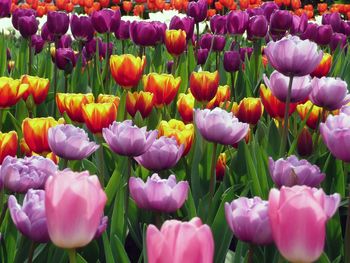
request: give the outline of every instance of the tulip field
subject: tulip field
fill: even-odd
[[[318,2],[311,4],[298,0],[276,0],[272,2],[257,0],[170,0],[111,0],[0,0],[0,263],[235,263],[350,263],[350,54],[348,49],[350,32],[350,4]]]

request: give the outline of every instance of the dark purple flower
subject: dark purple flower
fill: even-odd
[[[349,21],[342,21],[341,28],[341,33],[345,34],[348,38],[350,35],[350,26]]]
[[[273,32],[284,32],[290,29],[290,28],[292,24],[292,20],[293,18],[291,13],[287,10],[275,10],[272,14],[270,18],[270,31]]]
[[[101,219],[100,225],[99,225],[95,234],[94,239],[96,239],[100,237],[106,229],[108,224],[108,218],[107,216],[103,216]]]
[[[41,35],[42,39],[48,42],[53,42],[54,40],[54,36],[49,30],[47,24],[47,22],[45,22],[41,29]]]
[[[69,18],[67,14],[65,12],[53,11],[54,12],[49,12],[47,15],[47,27],[50,33],[57,36],[61,36],[65,34],[68,30],[69,24]]]
[[[249,19],[247,31],[249,41],[257,38],[264,38],[267,32],[268,28],[268,22],[265,17],[266,16],[260,15],[256,15],[258,16],[254,16]]]
[[[227,16],[215,15],[211,17],[210,22],[210,26],[212,33],[217,34],[226,34],[227,30],[226,23],[227,25]]]
[[[204,65],[206,62],[208,56],[209,50],[207,49],[198,49],[197,52],[197,64],[200,65]]]
[[[304,12],[301,16],[293,15],[292,19],[292,23],[290,29],[290,34],[294,35],[298,35],[302,34],[306,30],[308,23],[308,18],[306,14]]]
[[[181,18],[177,16],[173,16],[170,22],[169,29],[179,30],[180,29],[185,31],[186,33],[186,39],[188,40],[192,38],[193,37],[194,29],[194,19],[191,17],[186,16],[186,17]]]
[[[71,18],[70,25],[72,34],[75,39],[80,40],[84,42],[86,42],[90,41],[93,37],[94,33],[94,29],[91,20],[91,18],[86,16],[82,16],[78,17],[77,15],[73,14]]]
[[[32,9],[17,9],[13,12],[12,17],[12,23],[13,27],[17,30],[19,30],[19,28],[18,21],[20,17],[29,16],[36,16],[36,12]]]
[[[129,27],[130,29],[130,21],[127,21],[121,20],[118,29],[114,31],[115,37],[120,40],[125,40],[130,38]]]
[[[102,9],[104,10],[94,11],[91,17],[92,23],[96,31],[100,33],[107,33],[114,32],[118,29],[121,19],[121,15],[120,10],[112,11],[114,10],[108,9]]]
[[[332,28],[334,32],[336,32],[340,33],[342,28],[342,20],[340,14],[341,13],[335,12],[330,14],[329,13],[328,23]]]
[[[31,38],[32,49],[33,47],[36,55],[37,54],[40,53],[43,49],[45,42],[41,36],[39,35],[33,35]]]
[[[189,3],[187,7],[187,15],[194,18],[195,23],[197,23],[201,22],[205,20],[207,16],[207,1],[205,0],[198,0],[196,3],[195,1],[189,2]]]
[[[206,49],[211,50],[217,52],[219,52],[223,50],[225,46],[226,40],[224,36],[220,35],[214,35],[209,33],[205,33],[207,34],[202,35],[200,39],[200,45],[201,49]]]
[[[18,28],[22,37],[24,38],[28,38],[32,36],[33,35],[35,35],[38,29],[38,23],[34,15],[30,15],[32,16],[23,16],[18,18]]]
[[[258,7],[259,8],[248,8],[246,11],[250,18],[251,17],[259,15],[264,15],[264,12],[262,8]]]
[[[172,73],[172,69],[174,64],[174,62],[175,61],[171,60],[167,62],[167,73],[170,74]]]
[[[223,66],[224,64],[224,69],[228,72],[235,72],[239,70],[241,62],[240,53],[237,51],[227,51],[224,53]]]
[[[263,10],[264,14],[268,21],[270,21],[270,19],[271,15],[274,11],[279,9],[279,6],[274,2],[270,1],[268,2],[264,2],[261,7]]]
[[[10,15],[12,1],[10,0],[0,0],[0,18],[7,17],[11,16]]]
[[[330,43],[332,35],[333,35],[333,31],[331,26],[329,25],[322,25],[317,27],[317,32],[316,36],[315,41],[318,45],[327,45]]]
[[[58,42],[58,48],[70,48],[72,43],[72,39],[70,35],[65,35],[61,36]]]
[[[10,49],[8,47],[6,50],[6,59],[7,61],[11,60],[12,56],[11,55]]]
[[[77,58],[76,54],[74,52],[71,48],[59,48],[56,50],[55,57],[55,62],[58,68],[65,71],[67,74],[71,73],[76,64]]]
[[[244,61],[245,61],[247,55],[248,58],[249,60],[253,52],[253,48],[251,47],[241,47],[239,50],[241,60]]]
[[[154,46],[158,43],[162,42],[164,37],[164,34],[166,29],[166,25],[162,23],[158,22],[149,22],[141,21],[139,22],[135,21],[130,24],[130,35],[131,39],[136,45],[145,46]]]
[[[300,35],[300,37],[302,40],[306,40],[307,39],[315,42],[317,37],[317,33],[318,25],[313,23],[308,23],[308,24],[305,31]]]
[[[244,33],[248,26],[249,16],[245,11],[238,10],[236,11],[231,11],[227,16],[227,29],[230,34],[237,35],[241,35]]]
[[[335,51],[337,48],[338,47],[341,49],[343,49],[346,45],[347,42],[346,35],[345,35],[341,33],[334,33],[331,38],[329,45],[332,51]]]
[[[107,46],[108,48],[108,53],[110,57],[113,52],[114,45],[111,41],[109,44],[109,46],[107,43],[103,42],[99,42],[99,54],[100,58],[106,58],[107,52]]]

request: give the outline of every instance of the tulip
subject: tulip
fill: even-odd
[[[209,33],[205,33],[207,34],[202,35],[200,39],[200,45],[201,49],[205,49],[210,50],[217,52],[222,52],[225,47],[225,45],[226,41],[224,36],[220,35],[213,35]]]
[[[23,16],[18,18],[18,28],[22,37],[27,39],[31,38],[31,36],[35,35],[38,29],[38,24],[36,19],[34,15],[30,15],[32,16]]]
[[[210,28],[212,33],[217,34],[226,34],[227,32],[227,25],[226,27],[227,21],[227,16],[215,15],[211,17],[210,22]]]
[[[235,35],[241,35],[244,33],[248,26],[249,15],[245,11],[237,10],[233,10],[235,11],[231,11],[227,16],[227,30],[230,34]]]
[[[349,102],[350,102],[350,96],[347,87],[347,83],[339,78],[323,77],[319,79],[315,78],[311,81],[312,89],[309,98],[315,105],[325,108],[331,111],[338,109]]]
[[[80,17],[74,14],[71,17],[70,25],[73,37],[77,40],[79,40],[83,42],[89,42],[93,37],[94,33],[94,29],[91,20],[91,18],[86,16],[80,16]]]
[[[72,41],[72,39],[71,36],[66,34],[67,35],[62,35],[59,40],[58,42],[58,46],[56,47],[61,48],[71,48],[73,39]]]
[[[120,102],[120,98],[117,96],[106,94],[99,94],[97,99],[97,103],[113,103],[115,106],[118,111],[119,104]]]
[[[55,57],[55,63],[59,69],[66,71],[64,72],[70,74],[75,66],[77,61],[77,57],[74,51],[70,48],[59,48],[56,50]]]
[[[97,176],[94,175],[90,176],[88,171],[77,173],[67,170],[56,172],[56,175],[48,178],[45,187],[45,202],[47,222],[48,232],[51,240],[56,246],[64,248],[76,248],[85,246],[93,239],[99,226],[107,198],[98,180]]]
[[[194,112],[195,123],[200,133],[204,139],[211,142],[218,143],[225,145],[232,145],[242,140],[246,135],[248,133],[249,125],[245,123],[239,122],[238,118],[235,117],[230,113],[220,108],[215,108],[212,110],[207,109],[203,110],[196,109]]]
[[[186,94],[182,93],[180,93],[178,97],[177,106],[178,111],[183,121],[186,123],[192,122],[193,118],[193,112],[195,100],[192,94],[190,93]]]
[[[22,84],[26,84],[28,85],[28,89],[27,90],[23,95],[23,100],[27,100],[30,95],[31,95],[36,105],[38,105],[44,102],[47,96],[49,89],[50,86],[49,79],[41,78],[35,76],[23,75],[21,78],[21,82]]]
[[[154,94],[150,92],[147,92],[142,91],[138,92],[128,92],[126,98],[126,109],[129,114],[133,117],[135,117],[136,113],[139,112],[144,119],[148,117],[152,110],[154,105]]]
[[[292,20],[293,18],[291,13],[287,10],[276,10],[271,14],[270,21],[270,30],[271,32],[282,33],[289,30],[292,24]]]
[[[263,10],[263,14],[264,14],[268,21],[270,21],[271,17],[271,16],[274,12],[274,11],[279,9],[279,7],[275,2],[269,1],[268,2],[264,2],[261,6],[262,10]]]
[[[17,228],[22,234],[35,242],[41,243],[45,243],[50,241],[47,226],[47,222],[45,212],[45,190],[37,190],[29,189],[24,198],[22,207],[18,202],[15,196],[11,195],[8,200],[8,206],[12,220]]]
[[[269,244],[273,242],[272,235],[272,231],[270,226],[270,222],[268,212],[268,202],[263,200],[259,197],[255,197],[250,199],[245,197],[241,197],[229,203],[225,202],[225,212],[226,220],[230,228],[236,237],[241,240],[247,242],[254,244],[261,245],[265,245]]]
[[[231,92],[230,87],[227,85],[223,86],[219,86],[216,94],[214,98],[207,104],[207,108],[210,109],[217,107],[220,107],[221,104],[226,102],[229,101]]]
[[[334,33],[331,38],[329,45],[332,51],[334,51],[338,48],[342,49],[346,46],[347,40],[347,36],[341,33]]]
[[[21,84],[20,80],[15,80],[11,78],[7,77],[0,77],[0,109],[10,107],[14,105],[21,99],[23,95],[27,90],[29,88],[27,84]]]
[[[226,51],[224,54],[223,63],[225,71],[230,72],[235,72],[239,70],[240,68],[241,63],[240,54],[238,51]]]
[[[84,121],[82,110],[83,105],[88,104],[94,102],[94,97],[92,93],[83,94],[65,93],[57,93],[56,96],[56,103],[61,114],[63,114],[65,111],[71,120],[76,122],[83,123]]]
[[[207,16],[207,4],[206,0],[199,0],[196,2],[190,2],[187,7],[187,14],[188,16],[193,18],[196,24],[205,20]]]
[[[312,154],[313,150],[313,142],[312,137],[308,129],[309,128],[304,127],[298,138],[297,143],[297,151],[300,156],[309,156]]]
[[[325,178],[325,174],[320,171],[319,167],[310,163],[306,159],[298,160],[297,156],[292,155],[285,159],[281,158],[275,161],[269,156],[269,169],[271,177],[275,184],[279,187],[286,186],[290,187],[296,185],[304,185],[312,187],[318,187]]]
[[[329,150],[336,158],[341,160],[345,162],[350,162],[350,149],[348,145],[350,133],[350,116],[343,112],[342,111],[339,115],[335,116],[329,115],[324,123],[320,123],[320,131],[323,140],[325,144]]]
[[[270,80],[264,74],[264,81],[266,85],[270,88],[273,95],[283,102],[286,102],[288,93],[290,78],[286,76],[275,70],[270,76]],[[290,101],[296,103],[294,102],[299,102],[305,100],[308,96],[312,90],[311,79],[309,76],[304,76],[302,77],[294,77],[293,82],[291,88]]]
[[[126,40],[130,38],[129,27],[130,29],[130,21],[127,21],[121,20],[118,28],[114,31],[115,35],[116,38],[120,40]]]
[[[209,101],[214,98],[215,95],[218,89],[219,81],[219,75],[218,71],[211,73],[207,71],[204,71],[200,72],[192,72],[190,78],[190,88],[191,92],[195,99],[199,101],[200,102],[205,102]]]
[[[322,24],[327,24],[331,25],[332,28],[334,32],[336,32],[340,33],[341,31],[342,18],[338,12],[334,13],[332,13],[323,15],[322,20]]]
[[[322,108],[315,105],[310,101],[308,101],[303,104],[301,104],[297,105],[297,111],[301,119],[304,120],[309,111],[311,110],[310,114],[306,122],[307,126],[311,128],[312,129],[316,129],[320,121],[325,121],[321,119],[322,113]],[[312,111],[311,109],[312,106]]]
[[[226,154],[221,152],[216,163],[215,172],[216,176],[216,180],[221,181],[222,181],[225,175],[226,165]]]
[[[241,100],[238,105],[233,107],[232,110],[233,114],[237,117],[239,121],[251,124],[252,125],[256,125],[261,117],[262,116],[264,107],[263,106],[260,98],[255,98],[249,97]]]
[[[249,17],[257,16],[260,15],[264,15],[264,10],[262,8],[258,7],[254,8],[249,8],[245,11],[248,13]]]
[[[90,142],[88,135],[84,130],[76,127],[70,124],[66,125],[61,124],[51,128],[48,131],[48,143],[51,150],[56,155],[62,158],[69,160],[81,160],[86,158],[96,151],[100,147],[94,142]]]
[[[26,193],[30,189],[43,189],[46,181],[49,176],[54,175],[57,170],[57,167],[54,162],[49,159],[39,156],[24,157],[24,159],[17,159],[16,157],[8,156],[4,160],[1,167],[0,173],[0,177],[3,184],[5,188],[12,192],[22,193]]]
[[[55,37],[54,34],[51,33],[48,28],[47,22],[45,22],[42,27],[41,30],[41,35],[42,39],[48,42],[53,42]]]
[[[167,105],[171,103],[177,94],[179,88],[181,83],[181,77],[176,78],[172,75],[168,74],[151,73],[143,76],[143,82],[144,88],[146,92],[150,92],[154,94],[154,102],[157,107],[162,107],[163,105]]]
[[[114,152],[120,155],[132,157],[139,156],[145,153],[151,146],[154,142],[157,136],[158,132],[156,131],[146,131],[146,127],[139,128],[135,125],[133,125],[131,120],[126,120],[122,122],[118,122],[114,121],[109,127],[102,130],[103,137],[113,152]]]
[[[91,20],[94,27],[97,32],[102,33],[110,33],[115,31],[119,26],[121,19],[121,15],[120,10],[112,11],[114,10],[108,9],[104,9],[102,10],[96,11],[92,13]]]
[[[290,29],[290,34],[295,35],[299,35],[305,32],[306,29],[308,25],[308,19],[306,14],[304,12],[300,17],[296,15],[293,15],[292,19],[292,23]]]
[[[263,38],[266,36],[268,28],[268,22],[264,15],[257,15],[252,17],[249,20],[247,30],[248,39],[251,40],[258,38]]]
[[[19,18],[24,17],[36,16],[36,14],[35,10],[31,9],[19,9],[21,8],[17,9],[13,12],[11,21],[13,26],[16,30],[19,30]]]
[[[174,137],[179,145],[183,144],[185,148],[182,156],[183,156],[187,155],[191,148],[193,142],[194,136],[194,128],[193,124],[189,124],[185,125],[182,121],[174,119],[169,120],[168,122],[163,120],[159,123],[158,129],[159,133],[158,135],[159,137],[163,136],[170,137],[168,138]]]
[[[322,26],[318,26],[316,35],[315,42],[319,45],[328,45],[330,42],[331,38],[333,34],[333,31],[331,26],[329,25],[320,25]]]
[[[318,66],[316,68],[310,75],[313,77],[321,78],[327,76],[331,68],[332,62],[332,56],[328,53],[324,53],[322,60]]]
[[[323,56],[323,52],[317,50],[317,45],[308,40],[301,40],[296,36],[291,37],[285,37],[281,40],[274,42],[273,41],[269,42],[264,50],[270,64],[278,71],[283,74],[287,76],[304,76],[310,74],[318,65],[321,61]]]
[[[22,130],[24,139],[30,150],[34,152],[39,154],[51,151],[48,142],[47,135],[49,128],[59,125],[57,121],[51,117],[47,117],[45,118],[27,118],[23,120],[22,125]]]
[[[166,25],[162,23],[158,22],[135,21],[130,24],[130,37],[133,42],[137,45],[144,46],[154,46],[158,43],[162,42],[163,41],[163,37],[166,29]]]
[[[39,35],[33,35],[31,38],[31,44],[35,54],[39,54],[42,51],[45,44],[45,42],[43,38]]]
[[[317,35],[318,25],[313,23],[308,23],[306,28],[304,32],[300,35],[300,38],[304,40],[307,39],[315,42],[317,37]]]
[[[67,14],[63,12],[53,11],[55,12],[48,12],[47,17],[47,25],[48,31],[52,34],[56,36],[61,36],[65,34],[68,30],[69,24],[69,18]]]
[[[169,220],[164,222],[160,230],[159,230],[153,225],[149,225],[146,233],[147,255],[149,263],[164,263],[169,262],[169,258],[173,262],[191,263],[196,262],[205,263],[209,263],[213,262],[214,256],[214,240],[209,226],[202,223],[201,219],[197,217],[188,222],[183,222],[175,220]]]
[[[135,201],[138,207],[144,209],[153,210],[161,212],[168,212],[166,213],[174,212],[182,207],[187,197],[189,186],[188,181],[183,181],[177,182],[175,175],[170,175],[168,179],[161,179],[158,174],[154,174],[150,177],[148,177],[145,184],[142,179],[133,177],[129,178],[129,183],[130,195]],[[157,192],[157,195],[153,194]]]
[[[88,129],[94,134],[103,132],[102,131],[102,129],[107,127],[116,119],[117,115],[117,109],[114,104],[115,103],[90,103],[82,106],[82,115],[85,123]]]
[[[253,52],[253,48],[249,47],[240,47],[239,50],[240,55],[241,59],[241,61],[243,61],[244,62],[246,58],[246,56],[249,60]],[[232,51],[232,48],[231,49]]]
[[[154,141],[153,143],[144,154],[134,158],[140,165],[151,171],[156,171],[156,172],[164,170],[169,169],[175,166],[181,157],[185,149],[184,145],[179,146],[175,138],[169,138],[162,136]]]
[[[122,55],[112,55],[110,59],[110,67],[112,75],[117,84],[121,86],[126,89],[129,89],[133,87],[138,85],[138,83],[141,78],[144,69],[146,64],[146,57],[143,55],[142,59],[139,57],[135,57],[130,54],[124,54]]]
[[[323,251],[324,246],[326,221],[333,216],[337,209],[340,201],[340,195],[336,194],[328,196],[320,189],[311,188],[306,186],[296,186],[292,187],[282,187],[280,191],[276,189],[270,190],[268,211],[271,225],[273,238],[276,245],[281,254],[289,261],[294,262],[313,262],[317,260]]]
[[[181,17],[174,15],[176,16],[173,16],[170,22],[169,29],[172,30],[181,30],[185,31],[186,35],[186,39],[188,40],[192,39],[194,30],[194,19],[191,17],[186,16],[182,18],[179,18]]]
[[[165,43],[167,50],[170,54],[174,56],[178,56],[182,54],[186,49],[187,45],[186,36],[186,32],[182,30],[166,30],[165,35]]]
[[[10,0],[1,0],[0,3],[0,18],[9,17],[11,14],[11,5],[12,1]]]
[[[0,132],[0,164],[2,164],[6,156],[16,156],[18,143],[18,137],[16,132],[15,131],[11,131],[7,133],[4,133]],[[1,184],[1,179],[0,181],[0,186]]]
[[[209,50],[205,48],[206,49],[198,49],[197,52],[197,64],[199,65],[203,65],[205,64],[209,54]]]

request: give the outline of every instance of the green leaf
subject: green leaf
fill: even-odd
[[[250,179],[252,182],[252,193],[254,196],[258,196],[262,197],[263,195],[259,179],[256,168],[256,166],[253,162],[253,160],[249,149],[247,145],[244,141],[240,143],[244,144],[244,150],[247,168],[248,170],[248,175]]]
[[[130,261],[126,252],[124,248],[123,244],[120,240],[117,235],[114,235],[114,242],[112,242],[112,245],[116,245],[115,246],[117,252],[116,257],[116,262],[125,263],[130,263]]]
[[[105,231],[102,235],[104,249],[105,255],[106,263],[115,263],[115,261],[114,261],[112,252],[109,240],[106,232]]]

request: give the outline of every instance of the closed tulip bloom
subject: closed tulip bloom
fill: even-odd
[[[0,108],[5,108],[10,107],[14,105],[21,99],[23,95],[27,90],[29,88],[27,84],[21,84],[20,80],[14,79],[7,77],[0,77]]]
[[[18,8],[13,12],[11,20],[13,27],[17,30],[19,30],[19,22],[18,24],[19,18],[23,17],[28,16],[28,17],[33,16],[35,17],[36,15],[36,11],[32,9],[26,9]]]
[[[227,29],[230,34],[235,35],[241,35],[244,33],[248,26],[249,16],[245,11],[237,10],[233,10],[235,11],[231,11],[227,16]]]
[[[212,233],[209,226],[202,223],[201,219],[197,217],[188,222],[183,222],[176,220],[168,220],[164,222],[160,230],[159,230],[153,225],[148,226],[146,234],[147,251],[148,263],[176,263],[180,262],[185,263],[209,263],[213,262],[214,256],[214,241]]]
[[[61,36],[58,42],[58,48],[71,48],[72,44],[73,41],[71,36],[67,34]]]
[[[34,50],[34,54],[38,54],[42,51],[45,44],[45,42],[43,38],[39,35],[33,35],[31,38],[31,45]]]
[[[44,40],[48,42],[53,42],[55,37],[54,34],[52,34],[49,30],[47,24],[49,23],[45,22],[42,27],[41,30],[41,36],[43,39]]]
[[[29,38],[33,35],[35,35],[38,29],[38,23],[34,15],[30,15],[32,16],[25,16],[19,17],[18,22],[18,28],[22,37],[25,38]]]
[[[162,42],[163,41],[163,37],[166,29],[166,25],[162,23],[158,22],[157,22],[135,21],[130,24],[130,37],[133,42],[137,45],[144,46],[154,46],[158,43]]]
[[[297,143],[297,151],[300,156],[309,156],[312,154],[313,150],[313,143],[312,136],[307,127],[304,127],[298,138]]]
[[[238,51],[227,51],[224,53],[223,66],[224,64],[224,69],[228,72],[235,72],[239,70],[240,68],[241,63],[240,54]]]
[[[320,131],[323,140],[329,150],[336,158],[341,160],[345,162],[350,162],[350,147],[348,146],[350,137],[350,116],[343,112],[338,115],[334,116],[330,115],[327,118],[325,122],[320,124]]]
[[[250,243],[258,245],[265,245],[269,244],[273,242],[272,234],[268,212],[268,202],[263,200],[259,197],[250,198],[241,197],[229,203],[225,202],[225,212],[226,220],[230,228],[236,237],[241,240]]]
[[[28,85],[28,89],[27,90],[23,95],[23,99],[26,100],[31,95],[36,105],[38,105],[44,102],[47,96],[49,89],[50,86],[49,79],[41,78],[35,76],[23,75],[21,78],[21,82],[22,84],[26,84]]]
[[[16,157],[7,156],[4,160],[1,167],[0,173],[0,177],[3,184],[5,188],[12,192],[22,193],[26,193],[30,189],[43,189],[46,181],[49,176],[54,175],[57,170],[57,167],[54,162],[49,159],[45,158],[41,156],[35,156],[20,158],[17,159]]]
[[[231,90],[231,88],[227,85],[223,85],[225,86],[219,86],[216,94],[214,98],[209,102],[208,103],[206,107],[209,109],[211,109],[216,107],[220,107],[221,104],[226,102],[230,100]]]
[[[164,170],[169,169],[175,166],[182,156],[185,148],[184,145],[179,146],[175,138],[170,138],[163,136],[154,141],[153,143],[144,154],[134,158],[140,165],[151,171],[156,171],[156,172]]]
[[[239,51],[241,58],[241,60],[244,62],[246,58],[250,59],[253,52],[253,48],[251,47],[241,47],[240,46]],[[232,51],[232,48],[231,49]]]
[[[266,1],[268,2],[264,2],[261,6],[262,10],[263,10],[263,14],[264,14],[268,21],[270,21],[271,17],[271,16],[275,10],[279,9],[279,7],[276,3],[271,1]]]
[[[282,32],[282,33],[290,29],[290,28],[292,24],[292,13],[287,10],[276,10],[271,14],[270,21],[270,31],[275,32]]]
[[[186,36],[186,32],[182,30],[166,30],[165,35],[165,45],[169,53],[174,56],[178,56],[182,54],[186,49],[187,45]]]
[[[187,7],[187,15],[193,18],[196,24],[205,20],[207,16],[207,1],[205,0],[199,0],[196,2],[194,1],[189,3]]]
[[[207,34],[202,35],[200,39],[200,45],[201,49],[205,49],[210,50],[217,52],[221,52],[225,47],[226,40],[224,36],[220,35],[214,35],[209,33],[205,33]]]
[[[201,49],[201,48],[197,50],[197,64],[199,65],[203,65],[205,64],[209,54],[209,50],[205,48],[206,49]]]
[[[216,180],[221,181],[224,179],[226,167],[226,154],[221,152],[216,163],[215,169],[216,179]]]
[[[347,83],[339,78],[323,77],[319,79],[315,77],[311,82],[312,86],[312,90],[310,94],[309,99],[316,105],[327,109],[332,111],[340,108],[344,105],[350,102],[350,96],[347,87]]]
[[[227,21],[227,16],[215,15],[211,17],[210,22],[210,26],[211,32],[213,32],[215,34],[226,34],[227,32],[227,25],[226,27]]]
[[[194,30],[194,19],[191,17],[186,16],[182,18],[179,18],[181,17],[175,15],[172,18],[169,25],[169,29],[174,30],[182,30],[186,32],[186,39],[188,40],[192,39]]]
[[[260,95],[261,101],[266,111],[270,116],[270,117],[280,119],[280,120],[284,118],[285,107],[285,103],[281,101],[276,97],[272,94],[271,90],[268,88],[263,84],[261,84],[260,89]],[[297,104],[295,103],[290,103],[289,116],[292,115],[296,108]]]
[[[329,45],[332,51],[334,51],[338,48],[342,49],[346,46],[347,40],[347,36],[341,33],[334,33],[331,38]]]
[[[324,53],[323,57],[321,61],[314,71],[310,74],[313,77],[321,78],[322,77],[326,77],[328,74],[331,68],[332,64],[332,55],[331,55],[328,53]]]
[[[308,25],[308,19],[306,14],[304,12],[300,17],[296,15],[293,15],[292,22],[290,29],[290,34],[295,35],[299,35],[305,32],[306,29]]]
[[[114,103],[90,103],[82,106],[82,113],[84,121],[88,129],[94,134],[103,132],[102,131],[102,129],[107,127],[115,121],[117,116],[117,108],[116,108]]]
[[[266,36],[268,28],[268,22],[264,15],[257,15],[252,17],[249,20],[247,30],[248,39],[251,40],[256,39],[263,38]]]
[[[191,93],[186,94],[182,93],[180,93],[178,97],[177,106],[178,111],[182,119],[185,123],[189,123],[193,121],[193,111],[194,107],[195,99]]]
[[[48,231],[51,240],[56,246],[64,248],[76,248],[85,246],[93,239],[100,224],[107,198],[96,175],[90,175],[87,171],[79,173],[73,172],[68,170],[64,170],[56,173],[55,175],[48,178],[45,187],[45,203]]]
[[[48,144],[48,139],[47,137],[48,129],[57,125],[59,125],[57,121],[51,117],[41,118],[27,118],[23,120],[22,124],[22,128],[23,136],[30,150],[38,154],[50,152],[50,148]]]
[[[12,1],[10,0],[1,0],[0,3],[0,18],[9,17],[11,13],[10,10],[11,12],[11,7]]]
[[[78,16],[74,14],[71,17],[70,25],[72,34],[75,39],[81,41],[86,42],[90,41],[93,37],[94,33],[94,28],[91,21],[91,18],[86,16]]]
[[[220,108],[216,108],[212,110],[205,109],[203,110],[196,109],[194,113],[195,123],[200,133],[204,139],[208,141],[225,145],[232,145],[239,142],[245,137],[248,132],[249,128],[249,124],[245,123],[239,122],[238,118],[234,117],[233,114],[226,111]]]
[[[301,39],[305,40],[309,39],[308,40],[316,42],[318,27],[318,25],[314,23],[308,23],[306,28],[305,30],[300,36]]]
[[[150,92],[139,91],[138,93],[137,91],[132,93],[128,91],[126,98],[126,109],[129,114],[133,117],[135,117],[136,113],[140,111],[142,118],[147,118],[151,112],[153,108],[154,104],[154,94]]]
[[[206,71],[204,71],[200,72],[192,72],[190,78],[190,89],[192,94],[198,102],[205,102],[209,101],[214,98],[218,88],[219,84],[219,75],[218,71],[213,72],[213,73]]]
[[[270,80],[264,74],[264,81],[266,85],[270,88],[273,95],[283,102],[286,102],[289,82],[290,78],[286,76],[275,70],[270,76]],[[292,102],[299,102],[305,100],[309,95],[312,89],[311,80],[310,76],[304,76],[300,77],[294,77],[291,89],[291,93],[290,100]]]
[[[69,160],[81,160],[88,157],[100,147],[94,142],[90,142],[88,135],[83,129],[74,126],[69,124],[65,125],[61,124],[48,129],[48,141],[51,151],[61,158]]]
[[[70,48],[59,48],[56,50],[55,57],[55,63],[59,69],[63,70],[68,73],[71,73],[76,64],[77,60],[77,56],[74,51]]]
[[[117,96],[106,94],[99,94],[97,99],[97,103],[113,103],[115,106],[118,111],[119,104],[120,102],[120,98]]]
[[[45,190],[37,190],[29,189],[24,198],[22,207],[18,202],[14,195],[9,196],[8,202],[8,206],[12,220],[19,231],[25,236],[35,242],[41,243],[45,243],[50,241],[47,227],[47,223],[45,211]]]
[[[120,155],[132,157],[139,156],[146,152],[151,146],[157,137],[158,133],[157,131],[147,131],[146,127],[140,128],[133,124],[131,120],[126,120],[122,122],[118,122],[114,121],[109,127],[102,130],[103,137],[113,152],[114,152]]]
[[[107,33],[114,32],[119,26],[121,18],[121,15],[120,10],[103,9],[103,10],[96,11],[92,13],[91,20],[94,27],[97,32],[102,33]]]
[[[261,99],[259,98],[248,97],[241,100],[237,106],[234,105],[232,109],[233,114],[237,117],[239,121],[251,124],[252,125],[256,125],[263,113],[264,108],[261,102]]]
[[[279,187],[286,186],[290,187],[296,185],[304,185],[312,187],[318,187],[325,178],[325,174],[321,172],[317,165],[313,165],[306,160],[305,159],[299,160],[296,156],[292,155],[285,159],[281,158],[275,161],[269,156],[269,169],[272,179],[278,188]]]
[[[11,131],[7,133],[4,133],[0,132],[0,163],[1,165],[6,156],[16,156],[17,152],[18,142],[18,137],[16,132],[15,131]],[[0,184],[1,186],[1,181]]]
[[[131,22],[129,21],[127,21],[121,20],[119,26],[114,32],[115,33],[115,37],[120,40],[126,40],[130,38],[130,35],[129,30]]]
[[[330,42],[331,38],[333,34],[333,31],[331,26],[329,25],[320,25],[322,26],[318,26],[316,35],[315,42],[319,45],[328,45]]]
[[[138,85],[138,83],[142,76],[146,63],[146,57],[143,55],[142,59],[139,57],[135,57],[130,54],[124,54],[122,55],[112,55],[110,58],[110,67],[112,75],[117,84],[118,84],[124,88],[128,89]]]
[[[180,208],[181,208],[187,198],[188,191],[189,185],[187,181],[183,181],[177,182],[175,175],[170,175],[168,179],[161,179],[158,174],[154,174],[150,177],[148,177],[146,183],[140,178],[131,177],[129,180],[129,187],[131,196],[135,201],[138,207],[143,209],[154,210],[160,212],[164,212],[169,213],[174,212]],[[157,193],[156,195],[153,193]]]
[[[323,121],[325,121],[321,119],[322,113],[322,108],[315,105],[309,100],[303,104],[301,104],[297,105],[297,111],[301,119],[304,120],[306,117],[309,111],[311,110],[309,117],[306,122],[307,126],[312,129],[316,129],[318,125],[320,120]],[[312,106],[312,111],[311,109]]]
[[[326,226],[327,220],[331,218],[337,210],[340,200],[340,194],[326,195],[322,189],[317,189],[304,186],[295,186],[293,187],[283,187],[279,190],[275,189],[270,190],[269,199],[269,215],[274,241],[279,251],[288,261],[295,262],[313,262],[317,260],[323,252],[324,246]]]
[[[181,83],[181,77],[176,78],[170,74],[165,74],[152,73],[143,76],[143,82],[144,88],[146,92],[150,92],[154,94],[154,102],[157,107],[162,107],[162,106],[170,104],[176,96]]]
[[[68,30],[69,26],[69,18],[67,14],[63,12],[54,11],[52,12],[48,12],[47,17],[47,25],[48,31],[52,34],[57,36],[61,36],[65,34]]]
[[[278,71],[283,74],[287,76],[304,76],[310,74],[318,65],[321,61],[323,56],[323,52],[317,50],[317,44],[314,43],[308,40],[300,40],[299,37],[294,36],[292,37],[286,37],[276,42],[270,41],[264,51],[267,56],[269,63]]]

